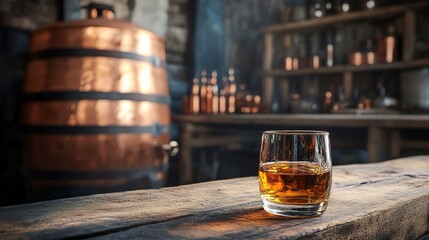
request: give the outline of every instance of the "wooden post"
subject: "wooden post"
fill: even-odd
[[[290,86],[289,81],[288,79],[281,79],[279,82],[279,86],[278,88],[280,92],[280,101],[279,105],[280,111],[285,112],[288,108],[289,103],[290,101],[289,90]]]
[[[343,81],[344,91],[345,97],[347,101],[351,99],[352,95],[353,87],[353,76],[352,72],[348,71],[345,71],[343,74]]]
[[[389,158],[396,158],[400,156],[401,148],[401,143],[400,132],[398,129],[390,130],[389,152]]]
[[[372,126],[368,128],[367,148],[368,154],[368,162],[370,163],[379,162],[386,159],[386,149],[387,145],[386,140],[386,131],[380,127],[376,127]]]
[[[179,180],[180,184],[186,184],[191,183],[193,182],[192,165],[192,147],[188,145],[186,143],[192,139],[192,127],[190,124],[184,123],[182,126],[181,132],[181,136],[180,140],[181,140],[180,146],[181,146],[180,152],[179,173]]]
[[[270,109],[271,104],[273,100],[274,88],[274,78],[270,75],[266,75],[272,70],[273,52],[273,34],[271,33],[265,33],[264,36],[264,44],[263,67],[264,74],[263,83],[262,102],[263,110],[264,110],[268,112]]]
[[[402,51],[403,61],[409,61],[413,59],[415,46],[416,32],[416,15],[415,10],[409,10],[404,13],[404,25],[403,42],[403,46]]]

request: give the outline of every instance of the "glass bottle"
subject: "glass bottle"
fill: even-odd
[[[376,63],[376,58],[375,54],[376,52],[374,44],[372,39],[368,39],[366,42],[364,51],[365,57],[365,63],[371,65],[375,63]]]
[[[201,74],[201,84],[199,94],[200,92],[200,112],[203,113],[207,113],[207,73],[204,69]]]
[[[322,0],[314,0],[310,2],[309,9],[309,16],[312,18],[319,18],[324,16],[325,14],[325,7]]]
[[[235,79],[235,73],[233,68],[230,68],[228,72],[229,74],[228,78],[229,92],[227,102],[228,105],[227,110],[228,113],[235,113],[236,111],[236,97],[237,87]]]
[[[218,114],[219,112],[219,89],[217,81],[217,72],[213,70],[211,79],[210,81],[212,89],[212,110],[213,114]]]
[[[336,6],[336,12],[339,13],[346,13],[350,12],[354,10],[354,8],[352,0],[338,0]]]
[[[329,29],[326,33],[326,66],[329,67],[333,67],[334,65],[334,33],[333,29]]]
[[[325,0],[324,5],[325,9],[325,13],[327,16],[336,14],[335,3],[335,1],[333,0]]]
[[[396,33],[395,28],[393,24],[392,24],[387,27],[387,31],[386,35],[381,38],[378,42],[377,59],[379,62],[386,63],[391,63],[397,60],[398,60],[398,49],[399,39]]]
[[[191,91],[190,104],[190,113],[192,113],[196,114],[200,112],[200,99],[199,92],[200,88],[199,85],[199,81],[197,77],[194,77],[193,79],[193,83]]]

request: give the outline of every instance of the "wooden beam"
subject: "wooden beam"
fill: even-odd
[[[379,127],[369,127],[368,130],[367,148],[368,154],[368,162],[372,163],[379,162],[383,160],[385,160],[386,156],[386,132],[383,128]]]
[[[401,142],[401,148],[410,149],[429,149],[429,141],[419,140],[412,140],[408,139]]]
[[[253,126],[274,127],[281,127],[304,126],[309,128],[314,127],[336,127],[367,128],[372,126],[389,128],[420,129],[429,129],[429,115],[403,114],[384,114],[380,115],[374,114],[227,114],[218,116],[208,115],[174,115],[173,120],[180,123],[205,124],[208,128],[212,123],[214,127],[219,124],[231,126],[249,127]]]
[[[390,130],[389,147],[389,157],[392,158],[396,158],[400,156],[402,145],[404,143],[402,143],[399,130]]]
[[[192,168],[193,170],[192,153],[192,148],[186,146],[186,143],[184,146],[180,146],[180,152],[179,170],[180,172],[179,177],[179,181],[181,184],[185,184],[192,183],[193,181],[193,175]],[[181,138],[180,136],[181,143],[186,142],[192,140],[192,133],[193,132],[186,128],[192,128],[192,124],[187,124],[185,123],[181,125],[182,129],[181,134]]]
[[[345,71],[343,74],[343,80],[344,92],[346,100],[346,101],[350,101],[352,97],[353,87],[353,76],[352,72],[348,71]]]
[[[410,4],[396,5],[388,7],[382,7],[377,9],[366,10],[341,14],[319,18],[315,18],[307,20],[297,22],[277,24],[266,27],[261,30],[265,33],[273,33],[293,31],[300,31],[311,30],[317,28],[319,31],[321,27],[341,23],[339,24],[343,24],[349,22],[369,20],[380,18],[387,18],[404,13],[405,11],[424,8],[429,6],[429,1],[421,1],[421,2]]]

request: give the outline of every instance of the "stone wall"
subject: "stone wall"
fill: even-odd
[[[136,24],[151,31],[164,38],[165,38],[167,30],[167,26],[168,16],[167,11],[169,2],[166,0],[136,0],[134,8],[131,14],[131,22]]]
[[[58,1],[54,0],[5,0],[0,2],[0,26],[4,26],[29,31],[34,30],[39,27],[45,25],[55,22],[57,20],[58,12]]]

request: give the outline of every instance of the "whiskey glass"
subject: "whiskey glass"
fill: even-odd
[[[273,130],[263,132],[261,142],[259,165],[258,171],[260,192],[263,207],[267,212],[278,215],[290,217],[306,217],[319,216],[326,210],[330,193],[332,178],[332,166],[329,133],[324,131],[298,130]]]

